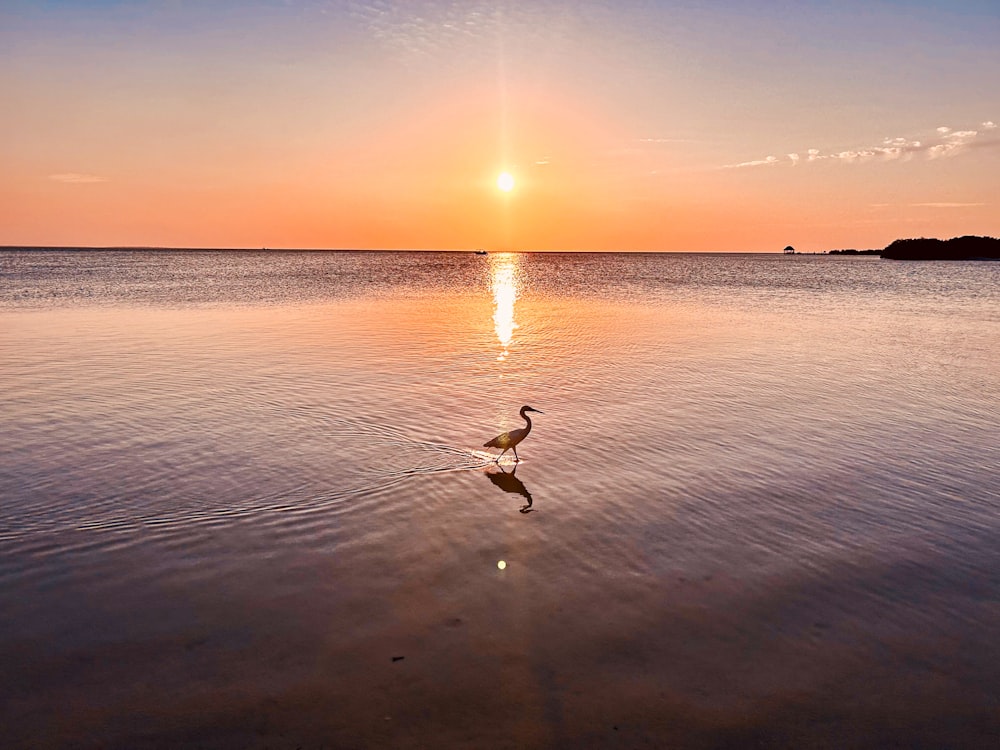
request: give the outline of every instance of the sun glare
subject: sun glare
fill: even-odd
[[[514,178],[509,172],[502,172],[497,178],[497,187],[502,191],[507,192],[511,191],[514,186]]]
[[[508,355],[508,348],[511,342],[514,331],[518,326],[514,319],[514,308],[518,295],[516,255],[500,254],[491,257],[491,284],[494,297],[494,321],[495,331],[502,348],[502,353],[497,356],[497,361],[504,361]]]

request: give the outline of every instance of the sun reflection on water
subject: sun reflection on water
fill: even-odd
[[[514,331],[518,326],[514,319],[514,308],[518,295],[518,256],[510,253],[490,255],[491,272],[491,287],[494,299],[494,312],[493,316],[495,331],[503,351],[498,355],[497,360],[502,361],[507,358]]]

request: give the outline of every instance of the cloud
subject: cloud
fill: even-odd
[[[937,127],[930,139],[920,140],[902,137],[885,137],[880,144],[861,148],[848,149],[824,154],[819,149],[811,148],[806,150],[804,160],[808,163],[822,161],[838,161],[848,163],[862,163],[875,160],[882,161],[905,160],[920,154],[932,159],[953,155],[974,144],[980,132],[976,130],[956,130],[947,126]],[[789,152],[782,161],[772,156],[723,166],[723,169],[769,166],[780,163],[796,166],[803,161],[803,156],[798,152]],[[995,130],[996,126],[991,120],[981,124],[984,130]],[[977,145],[989,145],[989,141]]]
[[[943,132],[944,142],[928,147],[928,153],[931,158],[937,158],[945,156],[966,146],[978,135],[978,131],[973,130],[953,131],[949,129],[938,128],[938,132]]]
[[[108,181],[103,177],[91,174],[75,173],[59,173],[50,175],[49,174],[48,179],[58,182],[74,184],[99,183]]]
[[[721,168],[728,169],[734,169],[767,165],[772,165],[777,164],[779,160],[773,156],[768,156],[764,159],[756,160],[735,164],[725,165]]]
[[[399,3],[388,0],[372,0],[368,2],[346,2],[349,16],[364,27],[369,35],[392,53],[407,59],[429,57],[460,48],[467,51],[472,47],[487,50],[486,40],[495,39],[501,30],[503,17],[484,0],[473,0],[467,3],[450,2],[446,3],[422,2]]]
[[[981,202],[977,203],[945,202],[925,202],[923,203],[914,203],[910,206],[917,207],[941,208],[945,209],[956,208],[979,207],[987,205]]]
[[[881,149],[882,152],[892,157],[897,157],[904,154],[917,152],[921,149],[922,145],[921,141],[898,137],[896,138],[888,138],[884,139]]]
[[[637,138],[635,142],[644,143],[662,144],[677,143],[699,143],[696,139],[679,138],[647,137],[643,138]]]
[[[945,209],[980,207],[987,205],[986,203],[978,202],[920,202],[907,204],[911,207],[921,207]],[[868,207],[878,209],[894,207],[894,204],[886,203],[871,203]]]

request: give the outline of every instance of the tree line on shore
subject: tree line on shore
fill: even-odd
[[[958,260],[981,259],[1000,259],[1000,239],[980,236],[964,236],[945,240],[931,239],[925,238],[896,240],[884,249],[881,254],[883,258],[903,260]]]
[[[982,236],[964,236],[945,240],[928,238],[908,239],[898,239],[883,249],[870,249],[864,250],[850,249],[830,250],[827,255],[879,255],[883,258],[898,260],[955,260],[1000,259],[1000,239]]]

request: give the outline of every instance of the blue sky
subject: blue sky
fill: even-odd
[[[297,2],[224,2],[0,2],[0,92],[9,106],[0,130],[5,165],[0,242],[61,241],[73,236],[150,243],[238,244],[264,235],[270,244],[480,246],[479,226],[435,232],[430,221],[460,225],[442,206],[451,203],[478,217],[486,235],[540,248],[647,249],[766,249],[792,235],[808,246],[882,245],[901,234],[998,233],[996,121],[1000,121],[1000,6],[994,2],[715,2]],[[296,202],[244,229],[236,205],[279,190],[271,205]],[[501,207],[486,190],[501,167],[520,171],[519,187]],[[202,205],[208,193],[215,202],[217,219],[170,220],[163,210]],[[574,232],[574,208],[595,223]],[[391,232],[377,217],[395,216]],[[114,224],[126,208],[134,218]]]

